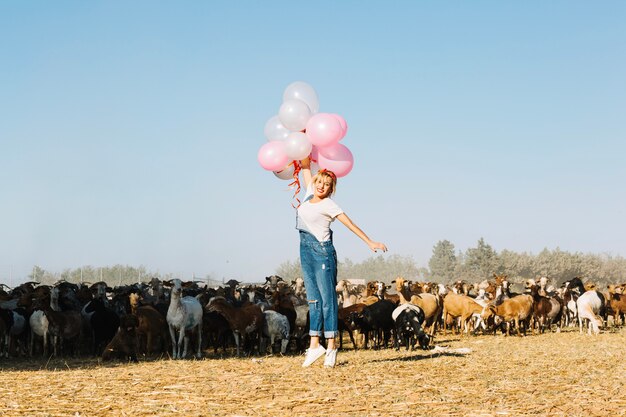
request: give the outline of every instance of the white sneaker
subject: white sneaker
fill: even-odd
[[[308,367],[325,354],[326,350],[323,346],[319,345],[319,346],[315,348],[311,348],[307,349],[307,351],[305,359],[302,365],[302,367]]]
[[[336,363],[337,349],[331,349],[326,351],[325,359],[324,363],[324,367],[332,368],[334,367]]]

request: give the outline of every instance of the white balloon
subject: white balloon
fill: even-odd
[[[268,141],[278,140],[282,141],[286,140],[290,132],[280,121],[278,115],[275,115],[266,122],[264,129],[264,133]]]
[[[313,114],[319,112],[319,99],[317,94],[313,87],[305,82],[297,81],[290,84],[285,90],[283,94],[283,101],[295,99],[301,100],[307,104]]]
[[[293,162],[289,164],[281,170],[279,171],[273,171],[274,175],[278,178],[282,180],[293,180],[294,168]]]
[[[293,160],[301,160],[305,158],[310,154],[312,149],[312,145],[304,133],[298,132],[294,132],[289,134],[289,135],[285,141],[285,150],[288,157]]]
[[[280,121],[285,127],[291,131],[298,132],[305,129],[307,123],[311,116],[311,111],[306,103],[300,100],[292,99],[284,102],[280,107],[278,115]]]

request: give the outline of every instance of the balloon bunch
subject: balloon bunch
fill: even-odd
[[[347,133],[347,123],[341,115],[326,113],[319,113],[319,100],[316,91],[307,83],[298,81],[291,84],[286,88],[283,94],[283,102],[277,115],[268,120],[264,129],[264,133],[268,141],[258,151],[258,161],[263,168],[273,172],[278,178],[286,180],[296,179],[299,168],[298,161],[310,156],[312,163],[311,169],[315,172],[317,164],[319,168],[331,170],[339,177],[346,176],[352,169],[354,162],[352,152],[344,145],[339,143]]]

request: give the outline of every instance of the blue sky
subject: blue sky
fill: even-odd
[[[545,248],[626,256],[626,200],[623,188],[626,177],[626,4],[622,2],[425,2],[323,1],[312,3],[276,2],[7,2],[0,3],[0,281],[24,280],[34,264],[55,272],[84,265],[100,266],[126,264],[177,274],[255,281],[273,273],[280,263],[298,257],[298,238],[288,185],[260,167],[256,159],[266,120],[278,112],[285,86],[298,79],[314,86],[320,98],[320,111],[342,114],[350,128],[343,142],[355,156],[355,168],[340,180],[335,200],[364,231],[390,248],[389,253],[413,257],[418,265],[426,265],[436,241],[447,239],[464,251],[482,237],[498,251],[505,249],[537,253]],[[366,246],[339,223],[334,226],[338,257],[361,261],[371,255]]]

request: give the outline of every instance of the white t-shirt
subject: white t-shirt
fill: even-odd
[[[310,200],[314,196],[313,185],[311,181],[306,190],[304,201],[297,210],[297,222],[296,229],[306,231],[314,235],[318,241],[322,242],[330,240],[330,223],[339,215],[344,212],[333,200],[328,197],[317,203],[311,203]]]

